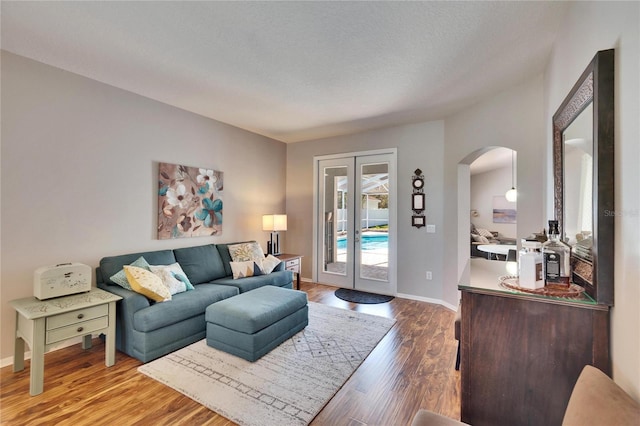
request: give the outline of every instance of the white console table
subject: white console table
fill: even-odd
[[[105,356],[105,363],[108,367],[115,364],[115,317],[116,303],[121,297],[99,289],[94,289],[85,293],[43,300],[32,297],[10,301],[10,305],[16,310],[16,323],[13,372],[24,370],[24,341],[31,347],[30,395],[34,396],[43,392],[44,370],[44,353],[55,344],[81,335],[83,350],[91,347],[91,333],[102,333],[106,335]]]

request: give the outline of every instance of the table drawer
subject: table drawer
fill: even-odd
[[[57,315],[47,318],[46,323],[46,330],[52,330],[74,324],[101,317],[108,315],[108,304],[101,305],[77,310]]]
[[[108,327],[108,317],[105,316],[81,322],[52,330],[48,330],[46,333],[46,344],[50,344],[78,336],[83,336]]]
[[[297,269],[299,267],[300,263],[300,259],[293,259],[291,260],[287,260],[285,264],[285,269],[290,270],[294,269],[293,268]]]

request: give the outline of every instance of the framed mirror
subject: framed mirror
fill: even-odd
[[[559,222],[561,236],[571,247],[572,281],[585,287],[586,292],[600,304],[613,305],[614,252],[614,53],[612,49],[598,52],[580,77],[554,115],[553,120],[554,199],[555,217]]]

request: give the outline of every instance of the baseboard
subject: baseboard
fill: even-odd
[[[77,337],[70,339],[60,343],[60,344],[50,349],[47,353],[51,352],[71,346],[82,343],[82,337]],[[0,368],[12,365],[14,364],[14,357],[10,356],[0,360]],[[31,351],[25,351],[25,360],[31,359]],[[93,339],[99,335],[92,335]]]
[[[457,313],[457,306],[452,305],[442,300],[429,298],[407,294],[398,293],[395,297],[406,299],[420,301],[429,303],[436,304],[443,306]]]
[[[435,304],[441,305],[457,313],[458,307],[438,299],[433,299],[420,296],[410,295],[411,294],[396,293],[395,297],[412,300],[420,301]],[[312,279],[301,277],[301,282],[316,283]],[[321,284],[331,286],[333,285],[327,284]]]

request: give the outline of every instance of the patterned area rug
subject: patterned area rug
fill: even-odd
[[[203,340],[139,367],[140,372],[178,391],[240,425],[255,426],[308,425],[348,379],[395,323],[395,320],[327,306],[309,302],[309,326],[257,361],[253,363],[207,346]]]

